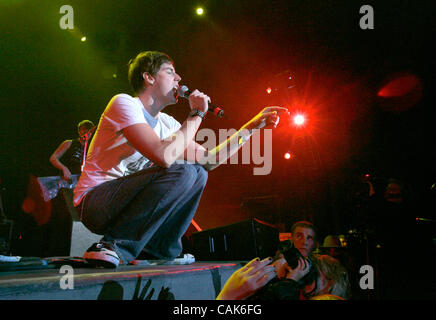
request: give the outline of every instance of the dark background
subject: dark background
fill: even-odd
[[[369,173],[377,186],[391,176],[403,180],[416,202],[416,217],[435,218],[434,192],[429,189],[436,181],[435,162],[434,97],[434,1],[332,1],[328,0],[242,1],[131,1],[95,0],[43,1],[9,0],[0,2],[1,46],[0,56],[1,66],[0,115],[1,123],[0,170],[2,197],[6,215],[24,231],[34,221],[20,209],[30,176],[49,176],[58,174],[48,161],[51,154],[63,140],[76,137],[76,124],[87,118],[96,123],[111,97],[122,92],[131,93],[127,79],[127,62],[142,50],[157,50],[165,52],[175,60],[177,72],[182,76],[182,83],[205,92],[226,111],[228,119],[218,119],[209,115],[201,127],[237,129],[267,105],[287,106],[292,113],[298,110],[308,114],[307,126],[298,130],[285,118],[273,134],[273,162],[271,175],[253,176],[254,165],[225,165],[210,173],[208,184],[194,220],[205,230],[255,217],[277,225],[285,232],[295,220],[308,219],[314,221],[324,234],[345,232],[352,227],[360,190],[365,188],[358,177]],[[377,97],[379,90],[391,80],[407,74],[416,79],[399,96],[384,98]],[[375,30],[363,30],[359,27],[360,7],[367,4],[374,6]],[[59,8],[66,3],[74,8],[74,30],[61,30]],[[165,111],[183,123],[189,110],[186,100],[169,107]],[[196,5],[202,5],[206,11],[204,16],[195,16]],[[294,158],[285,161],[283,153],[290,150]],[[275,89],[270,96],[264,91],[268,87]],[[82,34],[88,38],[86,42],[79,41]]]

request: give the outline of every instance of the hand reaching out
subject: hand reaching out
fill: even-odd
[[[282,114],[289,115],[289,112],[287,108],[275,106],[270,107],[266,107],[258,114],[241,128],[251,130],[256,129],[260,129],[270,125],[274,126],[275,129],[280,121],[279,115]]]
[[[244,266],[233,273],[232,275],[227,281],[217,298],[217,300],[241,300],[250,296],[276,276],[274,265],[269,265],[272,259],[268,258],[261,261],[257,258],[251,261]]]

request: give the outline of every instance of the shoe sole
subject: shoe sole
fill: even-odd
[[[85,252],[84,256],[83,257],[86,261],[93,265],[97,267],[111,268],[115,268],[119,265],[120,259],[116,256],[113,255],[108,252]]]

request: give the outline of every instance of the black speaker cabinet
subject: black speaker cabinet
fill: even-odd
[[[270,256],[274,256],[278,247],[279,239],[279,231],[274,227],[264,222],[257,219],[251,219],[249,220],[225,226],[194,233],[192,235],[193,253],[197,261],[228,261],[251,260],[257,257],[262,259]]]
[[[43,257],[62,256],[68,256],[70,252],[72,228],[72,223],[75,212],[70,212],[70,206],[68,202],[72,196],[73,190],[61,188],[56,197],[50,200],[52,207],[50,219],[48,223],[44,226],[45,230],[43,249]]]
[[[6,255],[6,256],[10,254],[12,237],[13,224],[13,220],[1,220],[0,218],[0,255]]]
[[[79,212],[73,205],[73,190],[64,188],[62,188],[56,197],[52,199],[52,216],[48,224],[48,233],[46,237],[46,251],[44,255],[45,257],[54,256],[82,256],[85,251],[95,242],[98,242],[102,236],[93,233],[87,229],[79,219]]]

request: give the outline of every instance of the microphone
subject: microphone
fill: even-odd
[[[223,110],[219,107],[211,103],[208,103],[208,111],[216,115],[217,117],[222,118],[224,115],[224,110]],[[188,99],[189,95],[192,93],[187,86],[184,85],[178,88],[178,95],[182,97]]]

